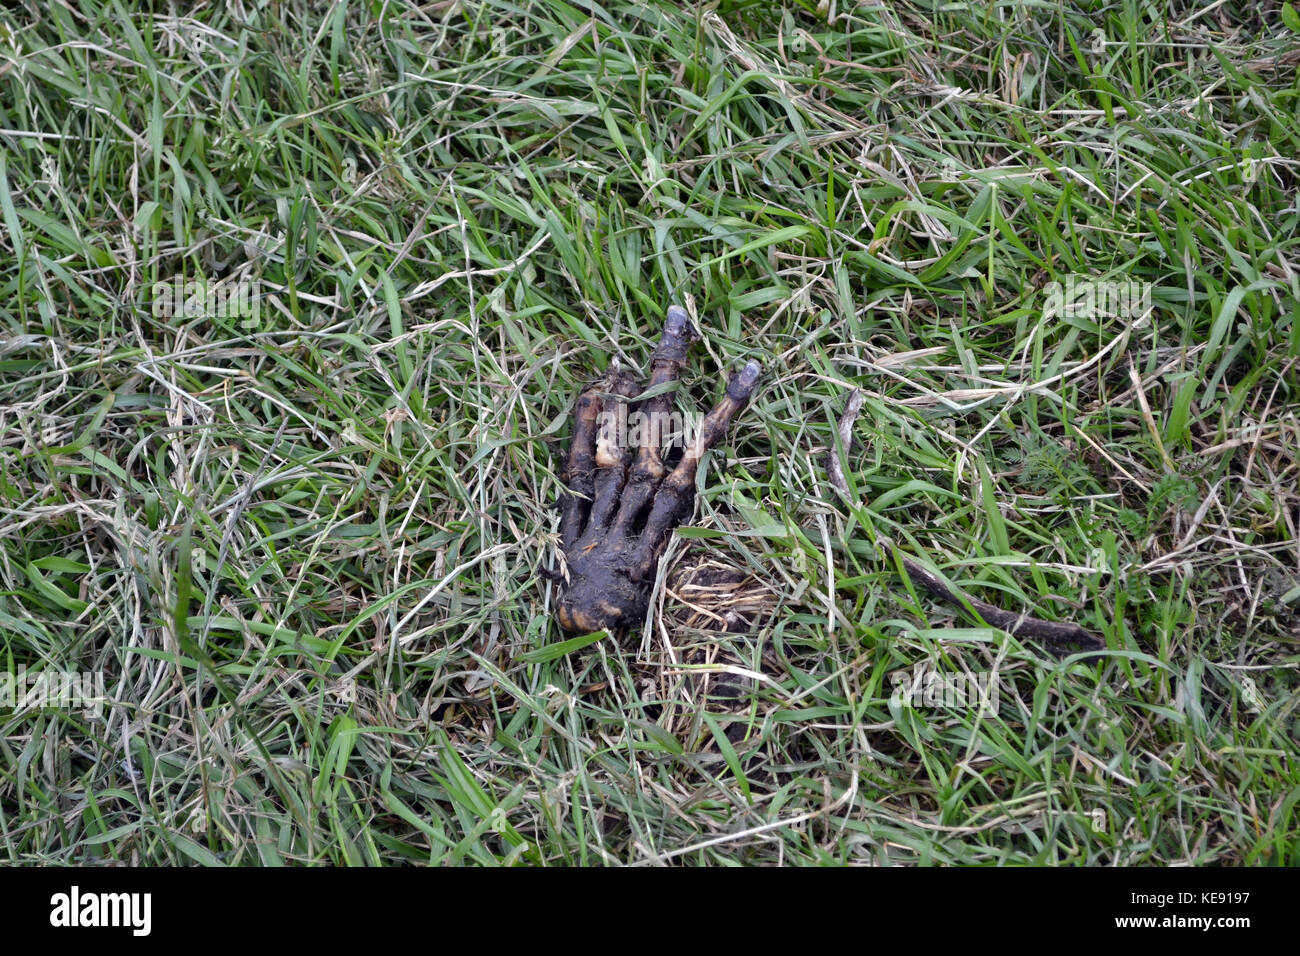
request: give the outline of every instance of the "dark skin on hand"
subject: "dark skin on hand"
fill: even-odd
[[[601,413],[642,393],[633,377],[617,372],[586,390],[578,400],[566,477],[569,492],[561,498],[561,540],[569,580],[559,599],[556,618],[565,630],[584,634],[600,630],[621,631],[643,622],[658,563],[674,529],[693,513],[696,473],[701,457],[724,437],[734,416],[748,403],[755,390],[762,367],[753,360],[729,379],[725,397],[704,420],[695,439],[673,468],[666,467],[656,443],[642,441],[634,451],[601,429]],[[647,400],[630,405],[630,412],[667,417],[672,397],[663,387],[677,380],[694,336],[687,313],[676,305],[669,306],[660,343],[653,356]]]

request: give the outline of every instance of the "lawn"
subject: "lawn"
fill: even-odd
[[[1290,4],[804,2],[358,2],[165,5],[94,1],[0,10],[0,860],[29,864],[1300,864],[1300,118],[1300,16]],[[685,305],[701,332],[672,401],[682,415],[710,408],[745,361],[764,365],[757,395],[701,469],[695,513],[668,546],[644,626],[626,635],[573,640],[555,624],[559,497],[574,400],[615,363],[643,374],[672,302]],[[971,599],[1085,628],[1107,645],[1099,657],[1056,653],[931,596],[901,571],[907,555]],[[51,675],[86,675],[80,696],[49,694]]]

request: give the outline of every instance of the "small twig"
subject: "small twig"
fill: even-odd
[[[890,544],[890,548],[901,563],[908,577],[933,596],[947,603],[973,612],[985,622],[1014,635],[1027,637],[1041,642],[1055,654],[1069,653],[1068,647],[1097,651],[1106,649],[1105,641],[1076,624],[1065,622],[1050,622],[1035,618],[1024,612],[1008,612],[986,602],[956,593],[940,578]],[[850,394],[845,411],[839,421],[839,435],[847,456],[852,437],[852,428],[864,402],[861,390],[856,389]],[[833,448],[828,457],[828,470],[831,483],[844,497],[849,498],[849,489],[837,455]]]
[[[861,410],[864,400],[864,394],[861,389],[855,389],[849,395],[846,408],[839,421],[838,431],[846,459],[851,449],[853,425]],[[834,487],[847,496],[849,492],[846,478],[842,469],[836,449],[832,448],[827,457],[829,476]]]
[[[1008,612],[981,600],[957,594],[937,576],[894,548],[895,555],[901,562],[908,576],[931,595],[956,606],[971,609],[987,623],[1014,635],[1028,637],[1042,642],[1056,653],[1061,653],[1063,648],[1072,646],[1084,650],[1100,651],[1107,649],[1104,641],[1075,623],[1046,621],[1035,618],[1024,612]]]

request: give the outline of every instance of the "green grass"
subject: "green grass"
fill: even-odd
[[[95,1],[0,15],[0,670],[100,671],[110,700],[98,717],[78,707],[0,706],[0,860],[34,863],[574,863],[1299,864],[1300,411],[1300,20],[1291,8],[1107,3],[889,4],[722,2],[713,5],[468,2],[217,5],[179,16]],[[709,462],[695,518],[669,549],[670,575],[706,562],[744,575],[752,627],[717,632],[707,594],[659,593],[645,633],[574,647],[553,622],[558,476],[573,398],[613,360],[644,369],[667,303],[687,302],[704,332],[676,398],[683,411],[715,402],[723,373],[756,356],[767,368],[759,396]],[[1109,642],[1103,662],[1060,661],[910,590],[882,546],[888,538],[976,597],[1089,627]],[[923,664],[945,674],[996,673],[998,713],[890,704],[894,679]],[[165,314],[153,286],[176,278],[241,278],[261,292],[258,317]],[[1150,307],[1101,315],[1050,309],[1054,282],[1139,282]],[[763,675],[736,700],[719,699],[705,678],[729,668]],[[866,397],[848,449],[835,436],[851,389]],[[826,454],[840,454],[851,494],[831,488]]]

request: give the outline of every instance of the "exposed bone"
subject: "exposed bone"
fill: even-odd
[[[629,474],[615,531],[621,535],[627,535],[631,526],[640,520],[665,472],[658,447],[652,441],[641,444]],[[676,380],[695,334],[685,310],[675,305],[668,308],[662,338],[652,359],[651,379],[646,390],[652,391]],[[638,410],[650,416],[650,420],[668,413],[671,403],[671,394],[665,392],[645,400]]]

